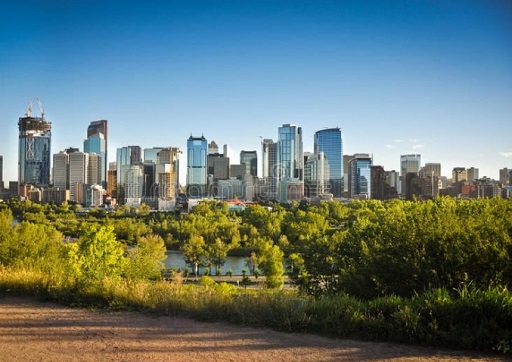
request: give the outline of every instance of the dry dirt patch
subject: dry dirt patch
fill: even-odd
[[[270,330],[236,326],[224,323],[203,323],[184,318],[166,317],[154,317],[138,313],[126,312],[94,311],[81,308],[72,308],[50,303],[39,302],[32,299],[0,296],[0,361],[188,361],[267,361],[375,361],[379,360],[400,361],[446,361],[469,360],[477,361],[504,360],[498,356],[491,356],[382,343],[363,342],[343,339],[334,339],[305,334],[289,334]]]

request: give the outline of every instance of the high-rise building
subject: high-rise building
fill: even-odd
[[[343,142],[340,128],[336,127],[337,128],[328,128],[315,132],[314,139],[314,153],[317,154],[324,152],[326,156],[329,167],[330,178],[329,182],[330,186],[330,191],[334,197],[341,197],[343,193],[343,177],[344,173],[343,166]]]
[[[439,163],[426,163],[423,169],[424,174],[426,175],[435,177],[440,178],[441,176],[441,164]]]
[[[18,123],[19,132],[18,167],[18,180],[20,185],[27,184],[32,184],[38,186],[45,186],[50,184],[51,143],[51,123],[45,120],[44,115],[44,111],[41,110],[41,117],[32,117],[32,105],[30,105],[24,117],[20,117]]]
[[[511,170],[507,168],[504,168],[499,170],[499,182],[505,185],[508,185],[510,176],[509,175],[509,174]]]
[[[52,174],[53,178],[53,188],[64,190],[69,189],[69,173],[68,175],[69,168],[68,163],[69,165],[68,154],[64,151],[62,151],[53,155],[53,170]]]
[[[88,168],[89,154],[81,152],[73,152],[68,154],[69,164],[69,180],[70,200],[79,203],[84,203],[85,201],[84,187],[87,183],[87,172]]]
[[[230,175],[229,171],[230,167],[230,158],[223,154],[215,153],[209,153],[207,159],[207,170],[208,176],[211,180],[213,182],[220,180],[224,180],[229,179]]]
[[[143,184],[144,180],[143,173],[143,166],[140,162],[137,164],[131,164],[123,167],[124,173],[124,202],[126,205],[135,207],[140,206],[142,197]]]
[[[84,142],[84,153],[95,153],[101,156],[101,168],[100,170],[101,178],[100,178],[102,187],[107,188],[108,153],[108,120],[98,120],[90,123],[87,130],[87,138]]]
[[[194,137],[191,135],[187,141],[187,193],[189,197],[202,197],[206,195],[207,179],[207,164],[208,144],[206,139],[204,136],[198,137]]]
[[[316,197],[330,192],[329,187],[330,174],[329,165],[327,158],[324,152],[316,153],[305,153],[304,154],[305,161],[304,176],[304,191],[307,197]]]
[[[423,168],[421,168],[418,174],[419,178],[418,183],[421,197],[432,198],[436,197],[439,193],[440,173],[440,164],[432,164],[427,163]]]
[[[386,171],[386,185],[388,185],[389,189],[386,196],[389,198],[394,198],[398,196],[399,192],[400,183],[399,182],[399,174],[396,170],[392,170],[390,171]]]
[[[219,148],[217,144],[213,139],[208,145],[208,154],[218,154],[219,152]]]
[[[468,181],[472,182],[478,179],[479,179],[479,169],[474,167],[471,167],[467,169],[467,177]]]
[[[386,187],[387,186],[386,179],[386,172],[382,166],[371,166],[371,198],[379,200],[385,200],[387,196]]]
[[[401,194],[405,196],[407,191],[406,188],[406,177],[408,173],[418,174],[421,166],[421,154],[408,154],[406,155],[401,155],[401,172],[400,176],[401,178]]]
[[[127,147],[118,148],[116,158],[116,166],[117,188],[116,192],[117,194],[118,202],[122,203],[126,203],[126,199],[127,195],[125,192],[127,174],[129,167],[135,165],[139,165],[142,163],[141,154],[141,150],[140,146],[125,146]],[[141,190],[142,192],[142,185]]]
[[[348,165],[349,169],[348,178],[348,189],[350,198],[360,198],[371,199],[371,173],[372,159],[369,157],[364,157],[356,155],[350,160]]]
[[[452,171],[452,184],[455,184],[460,182],[467,181],[468,179],[467,175],[467,171],[465,167],[454,167]]]
[[[290,124],[284,124],[278,129],[277,164],[277,177],[279,193],[279,198],[280,202],[289,201],[284,199],[288,195],[293,195],[293,199],[301,199],[300,192],[304,191],[303,183],[304,175],[303,138],[302,140],[302,128],[298,126]],[[290,187],[297,191],[289,192]]]
[[[246,173],[254,177],[257,177],[257,168],[258,170],[257,161],[257,151],[246,151],[242,150],[240,153],[240,164],[245,164],[246,166]]]
[[[262,192],[261,197],[265,199],[275,199],[277,190],[277,144],[271,139],[262,139],[262,173],[263,183],[265,186],[264,192]]]
[[[146,148],[143,150],[144,154],[144,162],[150,161],[156,164],[157,163],[158,155],[159,152],[165,148],[163,147],[155,147],[151,148]]]
[[[91,186],[95,185],[101,187],[103,183],[102,180],[102,167],[104,166],[102,157],[95,153],[88,153],[87,176],[86,183]],[[97,186],[94,190],[98,190]]]
[[[157,182],[159,189],[159,196],[161,200],[175,200],[179,190],[179,159],[180,149],[173,147],[171,148],[164,148],[159,152],[156,166]]]
[[[113,162],[109,163],[109,169],[107,173],[107,187],[106,191],[108,195],[109,195],[113,198],[117,198],[117,164],[116,162]]]
[[[283,124],[278,130],[278,148],[277,152],[278,170],[278,181],[285,179],[296,179],[302,181],[303,179],[303,151],[302,128],[298,126],[290,124]]]

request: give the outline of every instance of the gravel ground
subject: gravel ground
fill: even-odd
[[[164,317],[155,317],[138,313],[126,312],[94,311],[81,308],[72,308],[51,303],[39,302],[32,299],[0,296],[0,361],[129,361],[223,361],[365,361],[475,361],[506,360],[499,356],[407,346],[396,344],[365,342],[343,339],[335,339],[306,334],[281,333],[271,330],[236,326],[224,323],[203,323],[184,318]]]

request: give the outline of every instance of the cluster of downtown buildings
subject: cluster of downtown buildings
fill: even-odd
[[[115,203],[137,206],[145,203],[158,210],[173,210],[188,205],[189,201],[207,198],[252,201],[266,200],[284,202],[307,199],[311,200],[384,199],[396,198],[419,199],[431,198],[441,194],[467,198],[490,197],[511,197],[512,169],[500,169],[500,180],[480,178],[476,168],[457,167],[452,170],[452,179],[441,176],[441,163],[427,163],[422,167],[420,154],[401,155],[401,171],[386,171],[382,166],[374,165],[371,154],[344,155],[342,134],[339,128],[327,128],[316,131],[314,135],[314,149],[312,153],[303,151],[303,136],[301,126],[285,124],[278,128],[277,141],[261,138],[261,164],[262,174],[258,175],[258,152],[254,150],[241,150],[239,163],[233,163],[227,153],[227,145],[220,151],[215,141],[208,142],[204,135],[188,137],[186,153],[186,186],[179,185],[179,164],[184,152],[176,147],[156,147],[143,149],[138,146],[128,146],[116,149],[116,162],[108,163],[108,120],[92,121],[87,129],[87,137],[83,143],[83,152],[78,148],[70,148],[51,154],[51,123],[45,120],[43,111],[40,117],[32,117],[31,105],[25,115],[19,118],[18,181],[10,181],[6,190],[2,175],[4,157],[0,156],[0,198],[18,197],[44,203],[69,201],[87,206],[111,205]]]

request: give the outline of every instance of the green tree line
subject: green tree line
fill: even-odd
[[[100,230],[124,249],[121,265],[129,259],[131,263],[154,264],[148,261],[142,261],[139,249],[153,249],[147,243],[163,243],[165,248],[182,251],[192,270],[205,267],[212,273],[221,273],[228,254],[245,256],[250,273],[264,272],[270,287],[282,287],[284,268],[302,292],[315,296],[343,293],[367,299],[387,295],[409,296],[424,291],[439,288],[455,289],[470,283],[479,289],[496,285],[509,287],[512,279],[512,201],[501,199],[458,200],[451,198],[441,197],[427,202],[400,201],[356,201],[346,204],[335,202],[323,202],[317,205],[298,203],[268,207],[253,204],[241,212],[229,212],[227,203],[215,201],[201,202],[190,214],[150,213],[148,207],[137,209],[121,207],[111,214],[97,208],[83,214],[73,205],[41,205],[13,200],[4,207],[9,209],[22,224],[1,233],[29,233],[30,228],[43,228],[49,239],[58,240],[63,236],[80,242],[65,244],[68,249],[84,243],[87,239],[103,237]],[[122,267],[124,274],[131,268]]]

